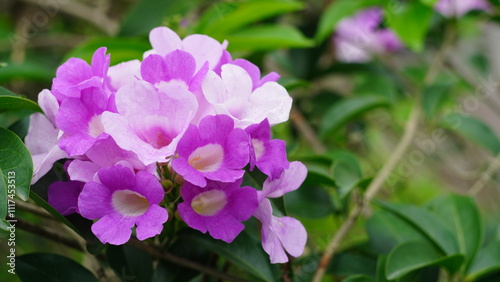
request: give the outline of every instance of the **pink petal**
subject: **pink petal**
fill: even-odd
[[[146,213],[136,219],[137,228],[136,229],[136,235],[139,240],[144,240],[155,236],[161,233],[163,228],[163,224],[168,220],[168,214],[167,210],[157,205],[151,205],[151,206]]]
[[[307,169],[303,163],[297,161],[291,162],[289,168],[284,170],[281,176],[277,179],[270,181],[269,177],[264,183],[262,191],[262,197],[269,197],[274,198],[283,196],[284,194],[298,189],[305,179],[307,175]]]
[[[163,56],[170,52],[171,52],[177,49],[182,49],[182,42],[179,36],[175,32],[170,29],[166,27],[159,27],[152,29],[149,35],[149,39],[152,46],[154,50],[158,54]]]
[[[305,246],[307,239],[307,233],[303,225],[297,220],[293,218],[289,217],[284,217],[280,218],[276,217],[273,217],[272,222],[272,228],[275,235],[276,235],[286,251],[292,256],[297,257],[303,254]]]
[[[84,187],[78,198],[78,207],[81,215],[88,219],[99,219],[113,211],[113,207],[111,205],[111,201],[112,191],[108,189],[105,185],[95,182],[88,182]]]
[[[204,35],[195,34],[187,37],[183,39],[182,43],[183,49],[191,54],[194,58],[196,62],[196,70],[200,69],[206,61],[208,61],[210,69],[214,69],[218,64],[221,58],[224,48],[219,42],[212,38],[208,36]]]
[[[88,182],[93,181],[95,175],[101,168],[101,166],[95,163],[89,161],[73,160],[70,164],[67,169],[68,174],[71,180],[75,181]]]
[[[132,232],[131,228],[133,227],[135,222],[135,218],[123,217],[120,218],[107,215],[102,218],[93,224],[91,228],[93,232],[103,244],[108,243],[115,245],[120,245],[126,243],[130,238]]]

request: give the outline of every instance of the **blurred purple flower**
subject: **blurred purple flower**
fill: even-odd
[[[449,18],[454,17],[461,17],[470,11],[475,10],[486,10],[491,7],[487,0],[440,0],[435,4],[435,9],[444,16]]]

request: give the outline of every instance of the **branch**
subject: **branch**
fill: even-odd
[[[304,117],[301,112],[294,107],[292,107],[290,114],[290,118],[293,123],[297,129],[301,134],[308,142],[311,146],[315,153],[321,154],[326,152],[328,150],[317,137],[317,135],[311,125],[307,121]]]
[[[151,246],[132,238],[128,243],[130,245],[138,249],[140,249],[148,253],[153,256],[172,263],[189,268],[193,269],[206,274],[225,280],[229,281],[244,282],[248,282],[248,280],[241,279],[237,277],[218,271],[212,268],[206,266],[175,255],[170,253],[165,252],[161,252],[158,248]]]
[[[500,169],[500,154],[498,154],[489,164],[486,170],[481,176],[472,186],[468,191],[468,194],[473,197],[483,190],[483,189],[491,179],[494,174]]]

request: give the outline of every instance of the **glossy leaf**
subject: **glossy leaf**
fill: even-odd
[[[389,253],[393,248],[399,244],[410,241],[421,241],[426,240],[426,237],[415,227],[407,221],[394,214],[384,210],[378,210],[366,223],[366,229],[375,250],[381,253]]]
[[[283,25],[261,25],[254,27],[250,27],[226,36],[225,37],[229,42],[228,50],[233,51],[255,51],[270,50],[286,48],[304,48],[313,46],[313,41],[307,38],[297,29],[295,27]]]
[[[45,253],[31,253],[29,254],[23,255],[16,258],[16,272],[22,281],[57,281],[88,282],[98,281],[90,271],[74,261],[66,257],[60,255]]]
[[[330,196],[323,186],[312,185],[303,185],[301,188],[286,194],[284,198],[288,213],[292,216],[295,216],[311,218],[319,218],[331,215],[335,211],[335,207]]]
[[[417,1],[412,1],[406,4],[402,4],[401,9],[398,13],[393,13],[388,19],[388,25],[408,47],[418,52],[423,50],[426,37],[434,11],[433,9]]]
[[[251,0],[253,1],[242,2],[229,12],[225,13],[222,16],[220,12],[220,7],[216,4],[211,8],[214,10],[218,10],[219,12],[208,11],[207,14],[213,15],[213,19],[202,19],[197,30],[199,33],[211,35],[222,34],[228,34],[252,23],[274,16],[286,13],[300,10],[304,7],[303,3],[297,1],[281,0]]]
[[[320,128],[320,134],[324,139],[328,134],[333,132],[342,126],[348,121],[353,118],[362,114],[372,109],[383,106],[387,106],[389,104],[388,100],[382,97],[378,96],[364,96],[360,97],[354,97],[345,99],[333,105],[325,114],[322,122]]]
[[[414,226],[434,243],[444,253],[448,255],[459,253],[457,242],[457,240],[452,232],[447,229],[442,221],[436,217],[436,215],[420,207],[395,204],[385,202],[380,204],[382,208],[402,218]]]
[[[473,117],[468,116],[454,113],[449,115],[444,118],[442,122],[442,126],[448,129],[455,131],[464,137],[468,139],[481,146],[495,155],[500,154],[500,142],[498,138],[495,134],[490,127],[483,122]]]
[[[474,258],[478,250],[482,243],[483,234],[482,233],[483,228],[479,212],[477,206],[472,198],[456,195],[451,195],[449,196],[436,199],[430,204],[430,208],[434,214],[437,214],[441,219],[445,226],[456,236],[460,253],[465,254],[466,266],[468,266]]]
[[[467,276],[468,280],[475,280],[479,278],[496,272],[500,272],[500,241],[494,241],[480,250],[475,259],[472,263]]]
[[[125,281],[151,281],[153,273],[153,262],[151,256],[143,251],[128,245],[117,246],[111,245],[107,247],[106,254],[111,267],[112,267],[118,277]]]
[[[457,270],[464,258],[462,254],[457,254],[449,256],[445,256],[440,250],[434,247],[431,243],[423,241],[415,241],[411,242],[407,242],[397,246],[388,256],[386,264],[386,274],[388,279],[391,280],[399,278],[415,270],[434,265],[438,265],[446,268],[453,272]]]
[[[93,55],[96,50],[101,47],[107,47],[107,54],[111,54],[110,59],[110,64],[113,65],[123,62],[136,59],[142,60],[143,54],[146,51],[152,49],[148,41],[144,39],[132,38],[93,38],[74,49],[65,56],[66,60],[72,57],[80,58],[90,62]]]
[[[4,177],[0,177],[0,219],[5,219],[7,215],[7,209],[8,211],[7,204],[8,204],[7,193],[8,189],[7,188],[7,183],[9,183],[5,181]],[[3,175],[3,173],[0,167],[0,175],[4,176]]]
[[[42,112],[41,108],[39,107],[37,103],[33,101],[15,94],[4,88],[0,86],[0,112],[11,111],[15,111],[26,110],[36,112]]]
[[[0,168],[3,172],[4,179],[7,179],[9,175],[14,176],[16,195],[20,198],[25,201],[29,198],[30,184],[33,173],[33,164],[31,156],[29,152],[18,136],[12,132],[4,128],[0,128]]]
[[[184,238],[191,241],[199,246],[207,249],[224,257],[236,265],[247,271],[256,277],[265,281],[274,281],[274,276],[272,268],[269,262],[269,257],[263,250],[259,240],[258,240],[251,235],[244,231],[231,243],[229,244],[222,241],[213,239],[210,236],[192,232],[180,235]]]

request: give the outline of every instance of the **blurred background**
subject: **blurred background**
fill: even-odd
[[[394,151],[401,139],[412,111],[416,107],[421,111],[411,143],[386,181],[376,198],[396,203],[421,205],[439,196],[453,192],[474,197],[484,219],[485,237],[498,239],[500,232],[498,221],[500,214],[500,49],[500,1],[484,1],[468,10],[459,6],[447,12],[433,0],[407,1],[385,0],[352,1],[330,0],[234,0],[212,1],[190,0],[0,0],[0,85],[36,101],[39,91],[50,88],[58,66],[72,56],[89,60],[97,48],[106,46],[111,56],[111,65],[141,57],[149,49],[148,32],[156,26],[166,25],[183,37],[196,33],[212,36],[221,42],[227,39],[232,58],[246,58],[260,67],[262,75],[274,71],[281,75],[280,83],[286,87],[294,100],[290,121],[274,128],[274,137],[286,140],[289,159],[305,161],[310,171],[304,187],[284,198],[288,213],[298,218],[304,223],[309,235],[307,258],[301,266],[305,282],[314,270],[319,256],[353,204]],[[97,263],[84,255],[19,230],[19,254],[37,251],[56,252],[71,256],[92,268]],[[25,136],[30,112],[6,112],[0,113],[0,125]],[[343,243],[343,251],[366,241],[365,219],[361,219]],[[360,272],[346,260],[336,262],[331,271],[336,278]],[[18,215],[37,223],[44,221],[22,206]],[[0,278],[5,277],[2,264]],[[371,209],[364,218],[370,218]]]

